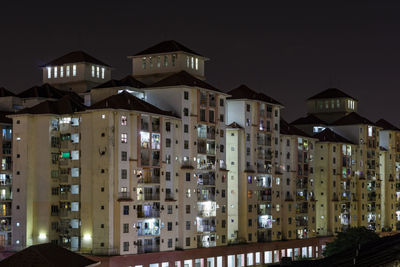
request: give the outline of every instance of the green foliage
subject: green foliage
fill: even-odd
[[[358,245],[374,240],[379,239],[379,235],[375,233],[375,232],[364,227],[352,227],[343,232],[339,232],[335,240],[329,243],[327,243],[326,248],[323,254],[325,257],[333,255],[339,253],[348,249],[355,249]]]

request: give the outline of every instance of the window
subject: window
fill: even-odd
[[[191,226],[191,222],[190,221],[186,221],[186,230],[190,230]]]
[[[122,133],[121,136],[121,143],[127,143],[127,134],[126,133]]]
[[[249,112],[250,112],[251,108],[249,104],[247,104],[246,107],[246,111]]]
[[[53,187],[52,190],[52,195],[58,195],[59,193],[59,188],[57,187]]]
[[[188,55],[186,58],[186,67],[189,68],[190,66],[190,59]]]
[[[222,228],[226,228],[226,220],[222,220],[221,225]]]
[[[173,54],[172,57],[172,66],[175,66],[176,58],[177,58],[177,54]]]
[[[146,69],[146,57],[143,57],[142,60],[142,69]]]
[[[166,126],[166,131],[169,132],[171,131],[171,123],[170,122],[166,122],[165,128]]]
[[[77,74],[77,70],[76,65],[73,65],[72,68],[72,76],[76,76]]]
[[[125,116],[121,116],[121,125],[125,126],[126,124],[127,126],[127,117]]]
[[[51,67],[47,67],[48,80],[49,79],[51,78]]]
[[[186,246],[190,246],[190,237],[187,237],[186,240]]]
[[[220,106],[223,107],[224,105],[224,99],[220,99]]]
[[[186,205],[186,214],[190,214],[190,205]]]
[[[194,57],[191,57],[191,68],[194,69]]]
[[[129,224],[123,224],[123,233],[129,233]]]
[[[68,66],[70,65],[66,66],[66,77],[69,77],[70,75],[70,66]]]
[[[189,141],[188,140],[184,140],[184,149],[189,149]]]
[[[121,154],[121,161],[127,161],[127,152],[126,151],[122,151]]]
[[[97,65],[96,70],[96,77],[99,78],[100,76],[100,69]]]
[[[172,248],[173,244],[173,239],[168,239],[168,248]]]
[[[252,226],[252,219],[249,219],[248,222],[248,226]]]
[[[226,192],[223,188],[223,190],[221,190],[221,194],[222,198],[225,198],[226,194]]]
[[[188,133],[189,131],[189,125],[188,124],[184,124],[184,133]]]
[[[220,122],[224,122],[224,114],[220,114]]]
[[[152,57],[149,57],[149,65],[151,69],[153,66],[153,61]]]
[[[58,74],[57,73],[57,67],[54,67],[54,78],[57,78]]]
[[[166,146],[167,148],[171,147],[171,139],[170,138],[166,138]]]
[[[157,56],[157,67],[160,68],[161,66],[161,57],[159,56]]]
[[[121,172],[121,179],[127,179],[127,169],[122,169]]]
[[[198,58],[195,58],[195,69],[198,70]]]
[[[123,215],[129,215],[129,206],[128,205],[124,205],[123,208]]]
[[[60,78],[63,78],[64,76],[64,68],[62,65],[60,68]]]
[[[125,251],[129,251],[129,242],[123,242],[123,250]]]
[[[188,91],[184,91],[184,99],[187,100],[189,99],[189,92]]]
[[[172,222],[168,222],[167,227],[168,231],[172,231]]]
[[[214,122],[215,122],[214,114],[214,110],[209,110],[209,122],[213,123]]]
[[[204,109],[200,109],[200,120],[202,121],[206,121],[206,110]]]
[[[167,67],[168,65],[168,57],[166,54],[164,57],[164,67]]]
[[[171,179],[171,173],[170,172],[166,172],[166,179],[165,177],[166,181],[170,181]]]
[[[173,209],[172,205],[168,205],[168,214],[172,214],[173,213]]]
[[[221,144],[220,147],[220,152],[223,153],[224,153],[224,145]]]
[[[190,182],[190,178],[191,174],[190,173],[186,173],[186,181],[189,182]]]
[[[93,77],[95,77],[95,66],[92,66],[91,71],[92,78]]]
[[[184,116],[188,116],[189,115],[189,111],[188,108],[184,108],[183,110]]]

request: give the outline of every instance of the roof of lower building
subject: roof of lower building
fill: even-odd
[[[3,87],[0,87],[0,97],[2,97],[15,96],[15,94],[8,90]]]
[[[113,79],[102,84],[91,89],[105,88],[116,87],[126,87],[141,88],[145,88],[146,86],[145,84],[141,82],[136,79],[131,75],[128,75],[122,79],[118,80]]]
[[[247,86],[242,84],[238,87],[229,91],[227,94],[232,95],[227,99],[246,99],[260,101],[266,102],[271,104],[282,105],[282,104],[271,97],[268,96],[262,93],[259,93],[251,89]]]
[[[0,111],[0,123],[11,124],[12,124],[12,119],[8,118],[7,115],[9,115],[14,114],[10,112]]]
[[[202,55],[190,49],[174,40],[167,40],[169,41],[164,41],[155,45],[152,46],[140,52],[135,54],[135,56],[146,55],[153,54],[157,54],[173,52],[185,52],[203,57]]]
[[[367,125],[374,125],[376,124],[355,112],[353,112],[333,122],[331,125],[338,125],[336,126],[343,125],[358,125],[362,124]]]
[[[16,95],[21,98],[42,98],[59,99],[67,95],[68,95],[75,99],[75,101],[82,102],[83,102],[83,100],[79,95],[72,91],[67,91],[58,89],[54,87],[47,83],[40,86],[35,86],[28,89]]]
[[[70,114],[86,110],[86,107],[82,104],[69,95],[65,95],[60,99],[55,101],[47,100],[40,103],[32,107],[23,109],[14,114],[58,114],[56,115]]]
[[[148,87],[162,87],[177,86],[184,85],[192,87],[198,87],[222,93],[222,91],[207,83],[197,78],[185,71],[181,71],[179,72],[171,75],[157,82]]]
[[[309,98],[307,99],[309,100],[318,99],[322,99],[339,98],[350,98],[357,101],[357,99],[351,96],[336,88],[329,88]]]
[[[288,122],[281,118],[280,123],[280,134],[287,135],[293,135],[307,137],[311,137],[310,135],[292,125],[291,126]]]
[[[400,129],[389,122],[383,119],[378,120],[375,124],[376,125],[379,127],[383,128],[385,130],[400,131]]]
[[[227,124],[227,128],[232,128],[243,129],[243,127],[238,124],[239,123],[234,122],[232,123],[228,125]]]
[[[0,266],[20,266],[33,267],[37,266],[46,267],[65,267],[74,266],[78,267],[89,266],[96,266],[100,263],[73,252],[69,250],[56,245],[49,243],[44,244],[33,245],[5,259],[0,262]]]
[[[72,63],[83,63],[81,62],[91,63],[104,66],[111,67],[111,66],[97,59],[83,51],[75,51],[68,53],[43,65],[43,67],[48,66],[55,66],[67,64]]]
[[[344,137],[336,133],[330,129],[328,128],[326,128],[326,129],[314,135],[315,138],[319,139],[320,142],[324,142],[343,143],[352,144],[354,143],[350,141]]]
[[[172,112],[162,110],[155,106],[147,102],[140,99],[125,91],[118,94],[113,95],[90,106],[88,109],[117,109],[132,110],[168,116],[173,116]]]
[[[293,125],[327,125],[328,123],[320,119],[314,115],[311,114],[305,117],[300,118],[296,120],[291,123]]]

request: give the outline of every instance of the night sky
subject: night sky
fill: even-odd
[[[257,4],[250,1],[211,3],[204,1],[157,1],[104,1],[46,1],[2,1],[0,9],[0,85],[16,93],[41,83],[41,70],[39,66],[68,52],[75,50],[83,50],[114,67],[113,78],[121,78],[131,73],[131,65],[127,57],[161,41],[173,39],[210,58],[206,65],[206,80],[224,92],[245,83],[251,88],[266,93],[286,105],[284,116],[289,122],[305,114],[305,99],[329,87],[337,87],[360,100],[359,113],[374,121],[382,117],[399,126],[400,66],[400,3],[392,1],[261,1]],[[275,3],[270,5],[261,2]]]

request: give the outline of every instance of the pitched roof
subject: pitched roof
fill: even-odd
[[[0,111],[0,123],[12,124],[12,119],[11,119],[5,116],[9,115],[13,114],[13,113],[2,111]]]
[[[378,120],[375,124],[376,125],[379,127],[383,128],[385,130],[400,131],[400,129],[389,122],[383,119]]]
[[[175,86],[184,85],[192,87],[199,87],[210,90],[219,92],[223,93],[220,90],[209,84],[197,78],[185,71],[181,71],[179,72],[171,75],[157,82],[148,87],[160,87]]]
[[[280,124],[280,134],[287,135],[293,135],[307,137],[311,137],[311,136],[299,129],[292,125],[291,125],[283,119],[281,117]]]
[[[72,97],[77,101],[83,102],[83,100],[79,95],[72,91],[67,91],[58,89],[50,85],[50,84],[47,83],[40,86],[35,86],[28,89],[16,95],[21,98],[46,98],[59,99],[66,95],[68,95]]]
[[[227,124],[227,128],[233,128],[242,129],[243,127],[238,124],[239,123],[234,122],[232,123],[228,125]]]
[[[326,129],[314,135],[315,138],[319,139],[320,142],[325,142],[344,143],[353,144],[352,142],[338,134],[328,128],[326,128]]]
[[[374,123],[355,112],[353,112],[337,120],[330,125],[355,125],[364,124],[371,125],[375,125]]]
[[[113,95],[90,106],[88,109],[117,109],[132,110],[144,112],[157,114],[169,116],[173,116],[171,112],[166,111],[162,110],[155,106],[147,102],[140,99],[125,91],[118,94]]]
[[[152,54],[156,54],[174,52],[180,52],[180,51],[204,57],[202,55],[194,51],[179,43],[174,40],[167,40],[169,41],[164,41],[155,45],[152,46],[136,54],[135,55],[135,56]]]
[[[318,99],[322,99],[339,98],[350,98],[354,100],[358,100],[353,97],[336,88],[329,88],[309,98],[307,99],[309,100]]]
[[[74,266],[78,267],[89,266],[95,266],[100,263],[73,252],[69,250],[56,245],[49,243],[44,244],[33,245],[5,259],[0,262],[0,266],[19,266],[34,267],[38,266],[45,267],[61,267]]]
[[[23,109],[17,112],[16,114],[56,114],[60,115],[65,114],[72,114],[72,113],[86,110],[86,107],[82,104],[69,95],[65,95],[60,99],[56,101],[52,101],[48,100],[42,102],[32,107]]]
[[[0,87],[0,97],[15,96],[15,94],[8,90],[3,87]]]
[[[247,86],[242,84],[238,87],[227,92],[227,93],[232,96],[227,99],[245,99],[261,101],[269,103],[278,105],[282,105],[281,103],[270,97],[262,93],[259,93],[251,89]]]
[[[97,59],[83,51],[73,51],[49,62],[44,65],[43,66],[43,67],[48,66],[54,66],[66,64],[71,63],[79,63],[84,62],[91,63],[104,66],[111,67],[111,66]]]
[[[122,87],[127,86],[125,87],[141,88],[145,88],[146,86],[145,84],[139,81],[132,76],[130,75],[129,75],[124,78],[119,80],[117,80],[113,79],[102,84],[91,89],[103,88],[118,87]]]
[[[311,114],[305,117],[302,117],[296,120],[291,123],[293,125],[327,125],[328,123],[320,119],[314,115]]]

